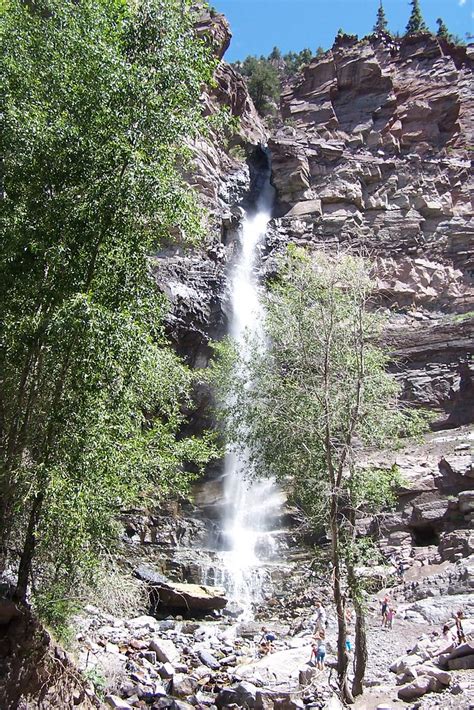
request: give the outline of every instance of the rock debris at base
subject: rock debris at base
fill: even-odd
[[[260,710],[319,710],[336,705],[336,698],[329,704],[337,688],[334,666],[336,630],[334,611],[328,606],[329,625],[327,631],[328,646],[327,669],[319,671],[309,663],[312,635],[310,620],[313,605],[295,606],[282,622],[276,613],[264,622],[277,636],[272,653],[260,654],[261,621],[243,622],[227,619],[184,620],[180,616],[162,620],[146,615],[127,620],[108,615],[91,606],[84,611],[87,615],[76,619],[79,667],[91,678],[95,672],[106,679],[109,689],[105,702],[109,707],[184,710],[194,707],[224,710],[233,706]],[[469,710],[474,689],[474,644],[470,641],[463,645],[447,649],[439,634],[441,624],[449,621],[461,602],[472,602],[472,595],[456,595],[427,600],[433,605],[433,614],[424,611],[429,620],[422,617],[411,618],[413,604],[408,600],[403,603],[398,589],[397,614],[393,629],[381,629],[378,602],[374,596],[369,602],[368,626],[369,656],[364,697],[355,704],[356,709],[415,707],[425,710],[432,708],[454,708]],[[474,612],[464,620],[464,628],[469,640],[474,638]]]

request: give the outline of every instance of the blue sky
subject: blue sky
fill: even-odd
[[[225,57],[228,62],[242,59],[249,54],[268,55],[275,44],[285,53],[291,50],[298,51],[308,46],[314,51],[320,44],[325,50],[331,46],[338,30],[341,26],[345,31],[363,36],[370,31],[374,23],[379,0],[211,0],[210,4],[220,12],[224,13],[230,22],[233,35],[231,45]],[[420,0],[423,16],[431,29],[437,29],[436,19],[441,16],[451,32],[464,38],[466,32],[473,32],[474,0]],[[410,0],[383,0],[390,30],[403,32],[411,10]]]

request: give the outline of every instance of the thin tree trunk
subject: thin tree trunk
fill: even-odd
[[[331,506],[331,541],[333,572],[334,576],[333,585],[334,600],[336,607],[338,629],[337,646],[337,664],[338,682],[342,697],[345,702],[352,703],[353,699],[348,683],[347,675],[348,671],[349,660],[346,643],[347,637],[347,633],[345,613],[345,599],[341,587],[341,565],[339,545],[339,533],[337,515],[337,503],[333,494],[333,500]]]
[[[25,601],[32,569],[32,564],[35,552],[36,542],[36,535],[49,482],[47,471],[46,478],[41,483],[39,490],[33,500],[21,555],[17,580],[16,595],[20,600]],[[57,382],[51,406],[51,411],[44,451],[44,461],[46,472],[50,458],[54,436],[55,412],[63,392],[69,366],[73,345],[76,337],[69,345],[62,368],[60,376]]]
[[[363,682],[365,675],[368,656],[367,646],[366,623],[365,613],[362,605],[356,596],[354,599],[354,605],[356,617],[355,628],[355,636],[354,679],[352,687],[352,692],[355,697],[363,694]]]
[[[355,614],[354,672],[354,678],[352,688],[353,696],[360,696],[363,692],[363,686],[368,656],[367,646],[366,623],[365,607],[361,595],[361,589],[356,574],[354,558],[350,555],[347,555],[346,564],[348,576],[348,581],[354,606]],[[350,527],[350,545],[354,546],[356,542],[355,511],[352,506],[348,516],[348,520]]]
[[[44,490],[38,492],[33,501],[21,557],[19,567],[16,590],[16,596],[22,601],[26,601],[29,579],[31,574],[33,557],[34,557],[36,542],[36,533],[44,499]]]

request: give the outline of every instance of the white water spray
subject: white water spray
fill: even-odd
[[[284,498],[272,479],[255,479],[248,454],[244,451],[237,455],[231,452],[226,456],[224,474],[224,536],[225,550],[222,554],[223,570],[219,576],[226,587],[228,595],[243,608],[243,615],[248,618],[252,615],[252,603],[260,601],[262,597],[262,586],[266,575],[263,565],[270,561],[275,552],[275,540],[272,534],[272,523],[280,510]],[[232,314],[230,324],[230,336],[234,340],[239,359],[244,364],[249,358],[249,339],[264,342],[263,319],[264,315],[259,296],[259,287],[255,273],[260,246],[265,236],[267,226],[270,219],[273,200],[273,191],[268,178],[258,201],[256,212],[245,217],[241,228],[240,245],[241,249],[231,278],[231,298]]]

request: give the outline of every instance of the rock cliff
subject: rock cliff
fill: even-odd
[[[261,261],[262,279],[274,273],[276,254],[292,242],[313,249],[361,251],[373,260],[379,298],[389,317],[384,338],[393,355],[393,371],[401,379],[405,400],[434,411],[433,430],[465,427],[458,438],[449,439],[443,451],[430,459],[424,450],[413,448],[399,465],[413,483],[416,494],[402,496],[398,515],[384,528],[386,554],[409,556],[410,562],[450,560],[473,551],[469,519],[460,512],[458,498],[472,487],[472,477],[451,473],[443,462],[453,456],[455,446],[469,441],[474,415],[474,229],[470,198],[472,183],[469,152],[473,130],[472,49],[457,47],[425,33],[395,41],[387,35],[356,42],[343,37],[324,56],[314,59],[282,92],[280,124],[266,136],[241,77],[222,61],[218,70],[218,86],[207,100],[210,112],[223,102],[241,119],[238,140],[247,152],[247,162],[230,157],[228,147],[205,144],[198,146],[193,183],[210,211],[208,241],[203,252],[163,254],[156,259],[157,279],[173,303],[168,326],[179,350],[197,367],[205,366],[209,357],[209,340],[226,332],[228,305],[228,275],[243,205],[266,157],[259,147],[267,138],[277,199]],[[228,40],[228,25],[216,15],[210,25],[220,57]],[[198,419],[205,413],[210,393],[200,392]]]
[[[469,141],[472,134],[472,63],[467,54],[461,59],[430,35],[404,38],[400,45],[378,40],[336,46],[322,58],[309,65],[300,80],[287,88],[282,97],[282,112],[287,124],[270,138],[274,169],[274,183],[278,191],[279,229],[290,230],[295,221],[304,221],[304,227],[296,223],[296,232],[314,242],[344,243],[353,248],[365,247],[381,261],[384,288],[399,305],[450,303],[466,311],[472,306],[473,228],[471,219]]]
[[[282,93],[282,124],[268,135],[255,111],[242,77],[222,60],[217,71],[217,87],[206,99],[206,110],[213,111],[224,103],[240,121],[237,139],[247,152],[247,162],[230,157],[228,146],[203,142],[196,146],[196,159],[189,178],[208,210],[208,237],[205,250],[184,255],[178,251],[162,253],[156,259],[157,280],[171,300],[170,331],[179,349],[195,366],[205,365],[209,355],[207,341],[225,333],[227,317],[227,272],[246,195],[258,170],[260,144],[268,140],[277,199],[262,262],[262,276],[273,272],[275,254],[290,242],[330,250],[344,248],[368,254],[374,262],[380,298],[393,314],[387,337],[397,359],[407,398],[437,410],[440,427],[472,422],[474,274],[474,222],[472,218],[470,155],[473,123],[472,52],[421,33],[396,43],[389,37],[377,37],[359,42],[340,40],[323,57],[315,59]],[[225,18],[216,15],[201,24],[210,32],[221,57],[231,37]]]
[[[275,212],[261,254],[260,272],[263,280],[275,271],[275,255],[292,242],[314,249],[363,251],[373,259],[380,301],[389,316],[384,338],[393,355],[393,367],[408,401],[431,408],[435,415],[434,430],[423,444],[412,443],[403,451],[367,453],[369,464],[398,465],[406,481],[396,510],[378,519],[359,520],[360,533],[377,535],[386,564],[380,566],[380,580],[389,579],[401,562],[405,575],[391,592],[399,608],[395,634],[379,628],[377,599],[369,600],[369,679],[374,707],[394,697],[394,683],[387,685],[387,659],[399,655],[408,667],[420,655],[401,657],[431,625],[448,622],[455,604],[471,612],[473,541],[472,526],[474,511],[471,445],[474,419],[473,308],[474,243],[469,197],[470,180],[468,147],[472,128],[472,63],[468,52],[421,34],[396,44],[388,37],[358,42],[338,41],[330,52],[310,64],[282,94],[282,125],[267,134],[255,111],[242,78],[222,60],[216,72],[216,87],[204,97],[204,110],[213,114],[223,103],[239,121],[238,134],[226,144],[216,138],[194,144],[195,160],[188,177],[206,209],[207,237],[203,248],[185,252],[177,248],[158,253],[152,263],[157,282],[171,300],[167,326],[178,351],[196,368],[207,366],[211,340],[226,333],[229,307],[228,278],[244,208],[250,206],[268,155],[262,147],[268,141],[276,199]],[[115,678],[107,703],[110,707],[133,708],[146,702],[154,707],[186,710],[192,706],[241,706],[286,710],[338,707],[327,700],[327,678],[319,679],[307,662],[311,635],[308,618],[317,595],[327,595],[330,579],[327,565],[308,553],[303,527],[295,511],[282,511],[277,558],[257,619],[267,619],[276,633],[275,652],[255,661],[261,621],[242,625],[234,621],[240,610],[228,604],[218,624],[182,621],[182,615],[197,615],[189,606],[160,622],[148,615],[124,621],[91,608],[83,622],[80,667],[104,669]],[[176,502],[152,512],[132,511],[123,515],[125,559],[138,576],[152,584],[151,611],[160,617],[177,610],[162,597],[161,589],[189,592],[189,582],[214,583],[221,530],[219,470],[197,485],[193,502]],[[443,694],[439,706],[467,708],[472,683],[431,663],[416,666],[414,677],[399,674],[400,698],[416,697],[434,690]],[[210,38],[221,58],[230,39],[228,24],[221,15],[202,16],[199,30]],[[209,424],[210,393],[204,385],[195,395],[199,405],[193,428]],[[335,651],[335,617],[330,614],[328,653]]]

